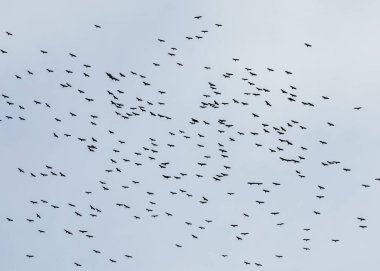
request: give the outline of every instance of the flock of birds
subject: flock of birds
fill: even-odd
[[[269,89],[257,80],[262,75],[253,68],[243,67],[240,74],[225,71],[216,79],[204,83],[208,90],[200,95],[196,113],[183,126],[178,126],[174,120],[183,113],[166,110],[174,101],[167,97],[171,90],[157,89],[153,80],[148,76],[136,71],[103,71],[103,77],[95,80],[106,80],[114,87],[104,91],[104,100],[93,98],[90,90],[79,88],[70,79],[75,75],[80,78],[92,78],[92,63],[82,63],[84,69],[76,71],[69,67],[62,71],[47,66],[44,74],[31,68],[14,75],[15,80],[27,80],[31,76],[43,77],[55,73],[65,74],[66,81],[56,82],[56,86],[69,91],[72,99],[83,101],[82,106],[95,113],[100,106],[110,111],[113,119],[126,124],[115,128],[108,127],[104,116],[94,113],[86,116],[75,111],[68,111],[63,115],[54,113],[56,105],[40,96],[20,105],[11,93],[1,93],[3,113],[11,109],[0,117],[0,125],[4,128],[9,122],[20,121],[24,123],[34,117],[28,113],[32,107],[41,108],[54,124],[54,130],[46,129],[46,133],[59,144],[76,144],[77,152],[88,152],[95,156],[100,150],[109,152],[103,168],[96,166],[96,170],[123,181],[120,186],[106,180],[96,180],[96,184],[81,192],[89,203],[86,211],[77,202],[68,202],[63,206],[46,199],[27,199],[36,211],[25,218],[10,216],[3,218],[5,223],[25,223],[25,228],[38,223],[37,234],[46,235],[53,229],[43,227],[42,221],[49,218],[44,216],[44,208],[69,209],[74,215],[71,219],[72,227],[57,229],[69,238],[96,238],[96,234],[84,228],[79,229],[74,225],[79,219],[94,223],[105,214],[103,208],[91,202],[91,195],[107,192],[107,200],[112,202],[115,212],[123,212],[134,219],[149,224],[158,219],[176,218],[176,213],[161,207],[154,187],[137,196],[145,201],[145,206],[134,206],[133,202],[113,200],[113,191],[132,191],[142,183],[171,182],[188,187],[167,191],[167,197],[182,197],[181,200],[191,200],[192,204],[204,209],[212,200],[209,191],[192,189],[193,183],[203,181],[216,186],[233,178],[235,161],[243,158],[231,155],[231,148],[239,142],[246,142],[256,155],[265,152],[269,153],[287,168],[291,168],[300,180],[307,178],[302,166],[309,156],[309,146],[291,138],[289,134],[300,134],[307,130],[307,125],[298,120],[292,119],[277,126],[269,122],[266,117],[276,110],[276,103],[278,99],[290,106],[297,104],[311,110],[330,100],[329,96],[322,96],[319,101],[303,100],[295,85],[289,85],[277,90]],[[188,213],[189,219],[181,222],[191,231],[187,234],[195,241],[202,238],[214,223],[223,229],[222,235],[227,235],[239,242],[249,239],[252,234],[251,230],[237,222],[224,224],[211,214],[201,223],[191,220],[197,213]],[[259,196],[247,210],[239,210],[242,219],[254,220],[254,209],[265,207],[271,200],[271,193],[287,185],[276,178],[269,181],[253,179],[243,180],[247,190],[254,189]],[[32,169],[23,164],[14,169],[19,178],[31,178],[34,182],[49,179],[74,180],[69,169],[44,163],[41,167]],[[127,124],[135,119],[142,126],[147,118],[163,127],[159,131],[151,131],[150,135],[140,134],[138,142],[133,142],[134,150],[124,147],[129,139],[124,137],[124,129],[134,129]],[[104,256],[105,261],[116,264],[135,260],[136,255],[131,251],[115,255],[108,255],[99,247],[94,247],[89,250],[96,256]],[[181,157],[169,160],[171,151],[177,148],[195,155],[197,161],[180,170],[175,164]],[[217,23],[206,29],[200,29],[197,34],[183,37],[184,42],[206,39],[209,32],[222,30],[224,25]],[[243,81],[244,89],[230,98],[223,88],[223,80]],[[313,224],[300,228],[304,245],[298,248],[308,254],[312,248],[312,241],[308,234],[313,228]],[[180,47],[167,46],[167,55],[175,67],[182,69],[186,64],[186,59],[176,60]],[[247,127],[231,121],[226,114],[218,112],[229,112],[231,106],[241,113],[239,118],[249,120],[252,125]],[[124,181],[129,178],[129,168],[139,168],[152,174],[149,179]],[[320,167],[333,167],[347,173],[352,170],[341,161],[328,159],[320,162]],[[77,119],[90,132],[92,136],[81,136],[75,129],[69,130],[71,119]],[[286,220],[279,209],[264,211],[277,219],[275,226],[286,227]],[[136,80],[144,91],[123,90],[126,80]],[[265,267],[265,262],[255,259],[240,259],[243,266]],[[322,201],[328,189],[325,185],[315,184],[316,198]],[[365,217],[356,216],[357,226],[363,230],[369,226]],[[268,66],[264,72],[271,73],[280,72],[289,77],[294,76],[291,70],[278,71]],[[239,191],[224,191],[215,189],[232,199],[239,196]],[[0,48],[1,58],[14,53],[10,48]],[[186,246],[186,242],[180,240],[170,245],[179,250]],[[31,251],[23,256],[35,261],[41,256]],[[272,256],[279,260],[288,256],[286,251],[280,251]],[[328,143],[324,138],[311,143],[324,148]],[[73,266],[85,268],[79,257],[72,260]],[[38,53],[43,57],[49,57],[49,49],[41,49]],[[326,120],[326,129],[335,129],[336,123]],[[69,53],[66,57],[77,60],[81,57],[75,53]],[[10,39],[17,38],[17,34],[6,31],[5,35]],[[157,38],[158,45],[166,46],[167,42],[164,38]],[[309,211],[319,217],[323,211],[317,208]],[[240,58],[231,58],[231,65],[239,65]],[[96,24],[92,30],[102,32],[105,28]],[[155,61],[151,64],[158,69],[165,63]],[[304,50],[313,50],[312,44],[305,42]],[[339,243],[341,238],[332,236],[331,243]],[[211,66],[199,67],[206,72],[215,68]],[[222,253],[220,257],[227,260],[231,253]],[[163,139],[158,134],[169,127]],[[371,184],[363,183],[362,188],[369,188]],[[195,16],[194,20],[202,20],[202,16]],[[352,109],[358,111],[363,108],[359,106]],[[257,108],[265,108],[260,113]],[[290,156],[295,151],[297,155]]]

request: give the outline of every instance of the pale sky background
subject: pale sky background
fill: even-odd
[[[380,219],[378,209],[380,205],[379,162],[380,146],[378,142],[380,51],[380,1],[251,1],[245,0],[179,1],[171,0],[149,1],[34,1],[0,1],[0,48],[8,52],[0,55],[0,92],[10,99],[0,98],[0,181],[0,270],[137,270],[281,270],[285,271],[318,270],[378,270],[380,265],[378,254]],[[125,120],[116,115],[110,100],[124,104],[120,114],[135,112],[141,114]],[[199,107],[202,102],[212,102],[230,102],[216,109]],[[300,164],[281,162],[279,156],[289,158],[306,157]],[[67,178],[51,176],[45,165],[53,166],[53,172],[66,174]],[[280,89],[297,95],[296,102],[290,102]],[[223,144],[229,158],[221,158],[218,143]],[[286,135],[279,136],[272,127],[286,127]],[[149,111],[169,116],[171,120],[150,116]],[[207,82],[215,84],[221,95],[214,95]],[[229,174],[216,183],[212,177],[223,172]],[[104,72],[109,72],[120,78],[118,82],[111,81]],[[320,164],[328,160],[342,163],[325,167]],[[97,152],[88,152],[86,145],[97,145]],[[88,238],[77,230],[87,230],[94,238]],[[230,128],[218,124],[218,119],[225,119]],[[279,142],[279,137],[291,141],[292,146]],[[157,165],[163,162],[171,162],[165,170]],[[303,106],[301,101],[312,102],[315,107]],[[250,76],[245,67],[250,67],[257,77]],[[251,86],[240,78],[247,78],[257,85]],[[221,75],[227,72],[234,74],[229,80]],[[298,121],[300,125],[286,126],[292,120]],[[269,152],[277,147],[284,148],[283,152]],[[191,118],[199,119],[200,123],[191,125]],[[131,208],[118,207],[115,203],[124,203]],[[147,77],[132,76],[131,70]],[[206,204],[199,203],[203,196],[209,200]],[[260,96],[247,95],[243,92],[260,93]],[[259,187],[246,182],[263,182]],[[91,210],[90,205],[100,209],[102,213]],[[114,100],[107,90],[115,94],[119,100]],[[99,181],[103,181],[109,190],[105,191]],[[69,83],[72,87],[62,88],[60,84]],[[256,87],[265,88],[271,92],[258,91]],[[304,42],[312,44],[312,48],[305,48]],[[150,138],[154,138],[157,146],[152,146]],[[265,134],[262,123],[269,125]],[[364,217],[367,221],[360,222],[356,217]],[[87,142],[80,142],[77,137],[86,138]],[[95,102],[87,102],[84,98],[93,98]],[[180,172],[189,174],[179,179]],[[173,176],[168,181],[162,174]],[[307,177],[301,179],[296,170]],[[64,229],[71,231],[73,235],[65,234]],[[266,201],[259,206],[255,200]],[[189,198],[181,189],[194,196]],[[248,105],[233,102],[233,98]],[[143,80],[152,84],[144,87]],[[273,107],[265,106],[266,99]],[[199,41],[194,35],[204,36]],[[47,178],[38,173],[49,173]],[[28,260],[27,253],[35,256]],[[255,119],[251,113],[261,115]],[[208,163],[201,167],[198,162]]]

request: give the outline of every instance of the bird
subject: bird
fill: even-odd
[[[115,81],[119,81],[119,79],[115,77],[110,73],[106,72],[106,74],[111,80]]]

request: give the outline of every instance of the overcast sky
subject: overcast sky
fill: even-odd
[[[0,141],[0,270],[163,270],[328,270],[378,270],[380,182],[378,133],[380,53],[380,3],[376,1],[250,1],[246,0],[142,1],[72,1],[15,0],[2,3],[0,13],[0,49],[7,53],[0,53]],[[299,163],[281,161],[279,157],[298,160]],[[110,73],[119,81],[111,80],[105,73]],[[88,145],[96,146],[94,152],[89,152]],[[117,109],[111,102],[123,104]],[[247,185],[256,181],[262,185]]]

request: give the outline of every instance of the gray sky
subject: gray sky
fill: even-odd
[[[0,97],[1,190],[0,199],[0,270],[301,270],[377,270],[380,219],[378,215],[379,197],[379,152],[377,120],[380,112],[377,102],[380,70],[379,3],[375,1],[185,1],[17,1],[3,1],[0,13],[0,48],[8,53],[0,53],[0,92],[8,97]],[[105,72],[113,74],[120,81],[110,81]],[[295,159],[301,163],[283,162],[278,158]],[[87,145],[97,146],[95,152],[88,151]],[[123,104],[118,110],[110,101]],[[327,160],[341,163],[324,166]],[[67,177],[53,176],[51,172],[62,173]],[[258,76],[251,76],[245,68],[249,68]],[[223,118],[230,128],[217,122]],[[287,130],[282,136],[274,128]],[[315,107],[305,106],[301,102],[311,102]],[[220,105],[215,108],[208,105],[215,101]],[[233,73],[230,78],[223,78],[224,73]],[[119,207],[115,203],[122,203],[131,208]],[[248,185],[247,182],[257,182],[263,185]],[[170,161],[165,169],[158,166]],[[215,85],[216,90],[210,89],[209,82]],[[191,125],[191,118],[200,122]],[[171,119],[160,118],[158,113]]]

